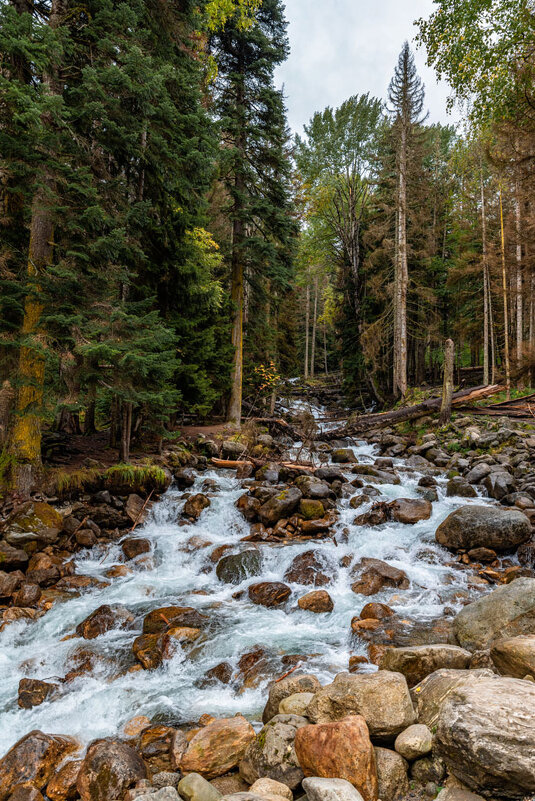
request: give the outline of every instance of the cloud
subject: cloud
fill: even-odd
[[[408,39],[415,53],[417,68],[426,88],[426,105],[430,113],[429,122],[455,123],[459,118],[458,114],[447,115],[446,102],[449,92],[448,85],[437,82],[433,69],[427,67],[425,51],[417,48],[413,40],[418,30],[412,22],[419,17],[428,17],[433,10],[433,0],[328,0],[287,0],[286,5],[291,52],[289,59],[276,72],[276,84],[284,86],[290,126],[294,131],[300,132],[313,113],[328,106],[338,106],[351,95],[369,93],[384,100],[403,42]]]

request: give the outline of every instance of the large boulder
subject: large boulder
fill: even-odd
[[[47,785],[46,794],[50,801],[71,801],[79,796],[76,787],[77,779],[81,765],[81,760],[71,760],[62,765]]]
[[[3,537],[11,546],[20,547],[30,542],[36,542],[43,546],[52,544],[56,542],[62,529],[63,521],[58,511],[48,504],[43,502],[28,501],[12,513],[3,527]]]
[[[134,616],[127,608],[122,605],[118,604],[111,606],[106,604],[99,607],[95,610],[85,619],[76,626],[76,634],[85,639],[93,639],[110,630],[115,629],[125,629],[131,627],[134,622]]]
[[[445,644],[412,646],[388,649],[383,655],[379,663],[381,669],[402,673],[406,677],[409,687],[416,685],[428,675],[441,668],[463,669],[468,668],[471,657],[471,652],[457,646]]]
[[[146,769],[143,761],[139,754],[130,746],[117,740],[109,738],[94,741],[89,747],[79,771],[77,782],[77,789],[82,801],[117,801],[123,798],[124,792],[146,777]]]
[[[375,673],[358,675],[346,673],[338,674],[332,684],[327,685],[317,692],[307,708],[307,716],[313,723],[322,723],[336,721],[351,715],[362,715],[366,722],[372,737],[385,738],[392,738],[410,725],[416,722],[416,716],[405,677],[400,674],[384,670]]]
[[[378,785],[378,794],[381,801],[399,801],[409,794],[408,767],[407,761],[398,753],[389,749],[381,747],[375,747],[375,751]]]
[[[21,548],[13,547],[4,541],[0,541],[0,567],[3,571],[8,572],[21,570],[25,570],[28,564],[29,560],[28,554]]]
[[[239,584],[250,576],[256,576],[260,575],[262,568],[262,560],[259,550],[249,549],[236,554],[231,554],[223,557],[218,563],[216,569],[216,574],[219,580],[231,584]]]
[[[535,634],[535,578],[519,578],[509,584],[498,588],[489,594],[464,607],[454,620],[454,633],[460,645],[472,651],[486,649],[497,640],[508,638],[523,634]]]
[[[324,590],[315,590],[301,597],[298,601],[299,608],[316,613],[330,613],[334,608],[334,603],[328,592]]]
[[[222,798],[222,794],[205,779],[200,775],[196,773],[190,773],[180,780],[178,786],[178,790],[181,798],[185,799],[185,801],[218,801]]]
[[[469,550],[478,547],[484,547],[499,551],[512,550],[531,538],[531,524],[527,516],[517,509],[502,509],[492,506],[468,505],[459,508],[453,512],[440,524],[435,533],[436,542],[452,550],[463,549]]]
[[[295,746],[297,757],[305,776],[314,777],[345,779],[359,791],[365,801],[376,801],[378,796],[377,775],[374,750],[370,740],[368,728],[363,717],[359,715],[352,715],[335,722],[315,725],[308,725],[299,729],[296,735]]]
[[[428,676],[411,691],[416,708],[419,723],[427,725],[429,729],[435,730],[441,707],[449,694],[466,681],[478,681],[494,676],[493,671],[486,669],[463,670],[459,669],[439,669]]]
[[[143,634],[153,634],[162,633],[171,628],[180,627],[201,628],[208,622],[208,617],[200,613],[192,607],[184,607],[171,606],[154,609],[146,615],[143,621]]]
[[[290,486],[270,499],[259,508],[258,512],[258,516],[261,522],[268,526],[272,526],[281,519],[290,516],[292,512],[296,509],[302,497],[302,493],[297,486]]]
[[[395,751],[408,760],[412,761],[425,756],[431,752],[433,744],[433,735],[429,728],[424,724],[414,724],[399,734],[394,743]]]
[[[321,685],[318,679],[313,675],[306,674],[302,675],[294,673],[279,681],[272,683],[269,688],[268,700],[264,709],[262,717],[263,722],[266,723],[278,714],[280,702],[286,698],[299,693],[316,693],[321,689]]]
[[[322,500],[330,496],[331,489],[328,483],[314,476],[306,475],[298,477],[295,481],[296,486],[299,488],[305,498]]]
[[[360,573],[357,581],[353,583],[351,588],[353,592],[367,596],[373,595],[384,589],[406,589],[410,587],[410,582],[406,574],[403,570],[396,568],[381,560],[370,557],[364,557],[354,566],[353,573]]]
[[[0,761],[0,801],[7,801],[12,792],[18,784],[41,791],[47,785],[63,758],[76,749],[76,745],[72,739],[56,735],[46,734],[35,729],[26,735],[14,745]]]
[[[298,787],[304,775],[296,755],[294,744],[297,732],[301,728],[307,726],[308,722],[306,718],[295,715],[275,715],[262,729],[250,743],[239,765],[240,774],[247,783],[252,784],[260,778],[268,778],[281,783],[293,790]]]
[[[432,504],[429,500],[419,499],[409,499],[402,498],[394,500],[390,505],[392,517],[395,522],[406,524],[414,524],[422,520],[426,520],[430,518],[432,513]]]
[[[291,594],[291,588],[280,582],[261,582],[249,586],[248,592],[249,598],[254,605],[261,605],[269,608],[283,605],[287,601]]]
[[[255,732],[250,723],[240,714],[232,718],[216,719],[196,733],[189,743],[187,749],[182,757],[179,767],[182,773],[196,772],[208,780],[224,774],[235,768],[243,757],[249,745],[255,738]]]
[[[497,669],[501,675],[522,679],[529,676],[535,679],[535,635],[522,635],[513,638],[500,640],[494,643],[490,651],[492,660]]]
[[[289,568],[286,571],[284,577],[287,581],[304,585],[312,585],[318,587],[327,585],[331,582],[333,574],[333,570],[323,558],[319,551],[309,550],[295,556]]]
[[[444,760],[450,772],[470,788],[486,795],[495,795],[510,798],[519,798],[535,794],[535,686],[532,682],[493,676],[487,678],[469,679],[454,688],[445,699],[440,709],[436,734],[436,751]]]

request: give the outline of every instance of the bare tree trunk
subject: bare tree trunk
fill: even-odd
[[[508,298],[507,279],[505,255],[505,246],[504,227],[503,214],[502,191],[500,186],[499,198],[500,210],[501,246],[502,270],[503,303],[504,309],[504,355],[506,379],[506,383],[507,399],[510,399],[511,382],[510,371],[509,344],[509,329]]]
[[[483,324],[483,383],[488,384],[490,379],[489,360],[489,350],[490,344],[489,339],[490,321],[489,298],[489,280],[487,250],[486,223],[486,210],[483,177],[482,169],[480,169],[481,210],[482,236],[483,274],[484,315]]]
[[[310,315],[310,287],[307,277],[306,294],[305,323],[305,350],[304,371],[304,375],[305,381],[308,377],[309,361],[309,337]]]
[[[323,339],[324,361],[324,370],[326,377],[328,374],[328,360],[327,347],[326,330],[326,326],[324,322],[323,325]]]
[[[318,280],[316,276],[314,283],[315,294],[314,295],[314,304],[313,319],[312,334],[311,353],[310,374],[313,378],[315,374],[315,349],[316,345],[317,323],[318,290]]]
[[[406,180],[407,158],[407,137],[406,122],[403,118],[401,125],[401,136],[398,183],[397,245],[397,254],[395,276],[394,299],[395,320],[394,325],[394,378],[393,385],[394,393],[405,397],[407,390],[407,302],[408,280],[407,241],[407,215],[406,211],[407,193]]]
[[[523,286],[522,263],[521,221],[521,211],[518,180],[516,181],[515,188],[515,222],[516,244],[516,290],[515,294],[516,298],[516,358],[517,368],[521,365],[522,360],[523,340]]]
[[[119,453],[119,462],[124,463],[128,463],[130,458],[130,446],[132,430],[132,403],[128,402],[123,402],[122,406],[121,425],[121,435]]]
[[[8,439],[9,423],[10,417],[15,396],[15,392],[13,389],[9,380],[5,380],[0,389],[0,448],[4,446]]]
[[[452,339],[448,339],[445,344],[444,353],[444,374],[442,400],[439,421],[440,425],[444,425],[450,422],[453,392],[454,353],[454,343]]]

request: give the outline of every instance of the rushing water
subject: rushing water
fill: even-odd
[[[358,645],[351,636],[350,622],[368,600],[387,602],[403,618],[425,621],[441,616],[445,605],[455,606],[452,595],[467,586],[467,574],[445,565],[452,557],[434,542],[435,529],[451,510],[470,500],[445,497],[444,479],[439,479],[439,500],[433,504],[432,518],[412,526],[393,523],[375,529],[352,525],[353,518],[368,507],[349,508],[349,499],[341,500],[336,539],[302,542],[283,546],[259,544],[263,560],[262,578],[250,578],[237,587],[219,582],[209,556],[215,546],[232,543],[243,549],[240,539],[250,531],[234,503],[244,490],[231,471],[209,471],[201,474],[191,492],[199,492],[206,477],[214,479],[220,487],[196,524],[181,525],[182,492],[172,487],[152,510],[148,522],[136,532],[152,541],[152,563],[133,567],[132,575],[111,579],[109,586],[60,601],[38,621],[12,623],[0,635],[0,668],[3,678],[0,688],[0,754],[31,729],[77,735],[83,742],[116,733],[134,714],[178,722],[197,719],[203,712],[219,715],[241,712],[258,721],[266,696],[267,674],[258,685],[245,690],[222,684],[201,687],[204,672],[225,660],[236,666],[240,656],[260,645],[268,652],[272,674],[279,675],[286,671],[283,654],[311,654],[305,668],[325,682],[347,667],[350,654],[365,653],[365,644]],[[210,625],[193,647],[177,653],[158,670],[130,672],[132,642],[141,630],[142,616],[152,609],[171,604],[191,606],[210,617]],[[312,548],[337,567],[337,575],[328,590],[336,606],[331,614],[316,614],[298,609],[297,598],[314,588],[292,585],[293,594],[286,607],[273,609],[252,605],[245,593],[239,601],[231,596],[253,582],[284,580],[284,573],[296,555]],[[340,559],[350,554],[355,562],[365,555],[380,558],[407,572],[412,586],[407,591],[389,590],[367,599],[351,592],[350,569],[339,568]],[[20,710],[17,705],[17,687],[23,676],[53,681],[73,668],[73,657],[81,648],[99,655],[94,670],[61,687],[63,695],[31,710]],[[71,637],[77,624],[102,603],[122,603],[136,614],[136,629],[111,631],[91,641]],[[122,561],[119,543],[104,552],[99,547],[77,555],[77,572],[105,580],[106,570]],[[379,486],[384,498],[417,497],[418,472],[401,472],[402,484]],[[373,462],[373,447],[362,442],[354,448],[360,462]]]

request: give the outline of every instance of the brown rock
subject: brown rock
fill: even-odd
[[[315,693],[321,689],[321,684],[315,676],[306,674],[301,675],[293,673],[285,678],[271,684],[269,688],[269,693],[268,700],[263,712],[262,719],[263,723],[266,723],[278,714],[280,702],[284,699],[298,693],[310,692]]]
[[[359,715],[353,715],[336,722],[323,724],[305,726],[297,730],[295,744],[297,757],[305,776],[315,776],[323,778],[341,778],[350,782],[363,796],[364,801],[376,801],[378,794],[377,776],[374,750],[369,737],[368,728],[364,719]]]
[[[507,639],[499,640],[493,644],[490,650],[492,661],[501,675],[522,679],[529,675],[535,679],[535,634],[531,635],[523,635]]]
[[[151,548],[151,541],[145,538],[128,538],[122,542],[121,547],[126,559],[130,560],[142,554],[150,552]]]
[[[42,591],[38,584],[28,582],[24,582],[13,596],[13,602],[14,606],[23,607],[27,608],[37,605],[42,595]]]
[[[180,768],[183,773],[195,772],[201,774],[204,778],[209,779],[224,775],[237,766],[244,755],[248,745],[255,739],[255,733],[253,727],[240,714],[235,717],[216,720],[199,731],[192,739],[180,763]]]
[[[0,598],[4,599],[9,598],[18,590],[24,580],[24,574],[19,570],[8,573],[0,569]]]
[[[125,506],[125,512],[132,523],[142,524],[146,519],[147,515],[147,511],[144,507],[145,502],[138,494],[130,494],[127,499]]]
[[[306,594],[298,600],[298,605],[301,609],[317,613],[327,613],[332,612],[334,608],[334,604],[332,599],[328,592],[324,590],[317,590]]]
[[[392,519],[397,522],[405,524],[414,524],[422,520],[426,520],[430,518],[432,513],[432,505],[430,501],[421,499],[405,499],[401,498],[394,501],[390,504],[392,515]]]
[[[324,586],[330,583],[333,572],[329,569],[330,576],[327,574],[325,564],[317,552],[312,550],[300,554],[295,557],[285,574],[284,578],[289,582],[319,587]]]
[[[261,582],[249,586],[248,595],[253,604],[265,606],[269,608],[282,605],[287,601],[291,594],[291,589],[286,585],[280,582]]]
[[[184,607],[170,606],[155,609],[146,615],[143,622],[143,634],[155,634],[163,632],[172,627],[180,627],[201,628],[206,624],[208,620],[207,616],[190,607]]]
[[[222,662],[205,672],[205,677],[209,680],[214,679],[224,684],[229,684],[232,677],[233,669],[229,662]]]
[[[352,586],[353,592],[367,596],[373,595],[386,588],[408,589],[410,585],[409,580],[405,572],[389,565],[384,561],[372,558],[364,558],[354,567],[354,572],[361,570],[359,578]]]
[[[360,614],[360,619],[365,620],[369,618],[379,620],[385,619],[394,615],[393,610],[388,606],[384,604],[375,602],[370,602],[363,607]]]
[[[74,741],[68,738],[54,735],[50,735],[34,730],[17,742],[0,761],[0,801],[7,801],[13,789],[18,785],[23,785],[40,790],[44,789],[59,764],[65,756],[76,748]]]
[[[165,632],[158,634],[144,634],[139,636],[135,639],[132,647],[134,655],[144,669],[154,669],[160,666],[164,660],[172,657],[178,646],[187,644],[194,641],[199,637],[201,633],[200,629],[185,627],[172,627]]]
[[[76,786],[82,801],[119,801],[127,790],[146,777],[146,768],[139,754],[130,746],[110,738],[93,741],[89,747],[85,757],[81,764]]]
[[[378,784],[378,793],[381,801],[399,801],[409,795],[408,764],[406,760],[399,754],[392,750],[376,746],[375,750]]]
[[[256,498],[247,494],[240,497],[236,503],[236,506],[243,515],[245,519],[252,522],[257,516],[262,504],[257,498]]]
[[[74,801],[78,796],[76,784],[82,762],[80,759],[68,762],[62,766],[47,785],[46,793],[50,801]]]
[[[145,762],[149,768],[151,774],[155,772],[173,770],[175,765],[175,750],[177,730],[172,727],[164,725],[155,725],[145,728],[141,734],[139,742],[139,750]]]
[[[29,558],[26,552],[20,548],[13,547],[4,541],[0,541],[0,565],[3,571],[8,572],[27,569]]]
[[[202,493],[198,493],[188,498],[184,506],[184,514],[188,517],[194,520],[198,520],[203,510],[211,505],[210,499]]]
[[[258,510],[258,516],[261,522],[268,526],[272,526],[278,521],[291,515],[297,507],[302,497],[301,491],[295,486],[290,486],[265,502]]]
[[[41,704],[46,700],[51,700],[56,694],[58,689],[58,685],[34,679],[24,678],[20,680],[18,690],[18,706],[24,709],[28,709]]]
[[[103,605],[99,607],[76,627],[76,634],[85,639],[93,639],[110,630],[119,628],[124,629],[128,628],[134,623],[134,617],[132,613],[122,605]]]
[[[409,687],[413,687],[434,671],[444,668],[455,669],[463,669],[468,668],[471,656],[469,652],[457,646],[446,644],[436,644],[388,649],[384,654],[379,664],[380,669],[400,672],[406,677]]]

